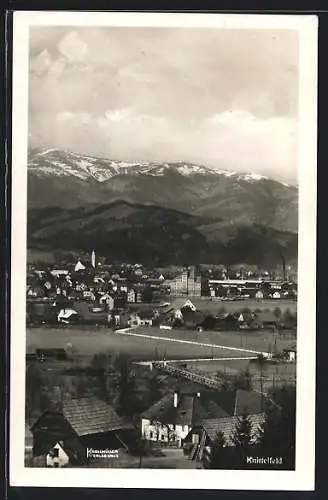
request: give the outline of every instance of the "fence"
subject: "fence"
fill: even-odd
[[[154,363],[153,366],[159,370],[172,375],[179,378],[184,378],[193,382],[201,384],[211,388],[217,388],[221,385],[219,381],[213,378],[210,378],[195,372],[188,371],[184,369],[181,369],[175,366],[171,365],[158,363]]]

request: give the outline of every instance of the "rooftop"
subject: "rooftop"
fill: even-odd
[[[116,412],[113,407],[110,406],[105,402],[95,397],[87,397],[89,398],[74,399],[63,401],[63,415],[69,422],[72,427],[79,436],[84,436],[94,434],[103,433],[124,428],[132,428],[132,424],[125,422]]]
[[[204,429],[211,440],[214,441],[218,433],[218,432],[222,432],[224,436],[227,445],[232,447],[233,443],[231,438],[236,427],[240,421],[240,418],[235,416],[226,417],[214,419],[204,419],[199,422],[199,424]],[[249,420],[251,421],[253,438],[254,440],[257,438],[260,428],[263,423],[265,419],[265,413],[260,413],[262,414],[249,415]]]
[[[234,413],[235,416],[240,416],[245,413],[248,415],[261,413],[263,410],[264,401],[264,397],[258,392],[253,391],[249,391],[238,389],[236,392],[235,404]]]
[[[157,420],[162,423],[180,425],[191,425],[203,418],[210,418],[227,416],[228,414],[219,406],[213,401],[207,397],[200,395],[200,397],[194,394],[178,394],[178,403],[177,407],[174,407],[174,394],[171,393],[166,395],[142,414],[142,418],[153,420]]]

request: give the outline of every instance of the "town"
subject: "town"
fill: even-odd
[[[26,466],[152,467],[161,468],[244,468],[246,456],[268,453],[281,453],[285,458],[279,468],[293,468],[293,445],[279,441],[284,450],[276,449],[272,431],[286,424],[285,417],[295,402],[297,306],[297,273],[290,267],[263,271],[253,266],[192,266],[147,268],[138,263],[107,263],[92,250],[91,254],[53,264],[28,264],[26,301],[27,346],[26,407]],[[245,434],[248,428],[248,441],[239,446],[238,439]],[[251,468],[266,468],[262,463],[249,462]],[[293,441],[293,425],[289,422],[287,432]],[[109,454],[102,450],[118,450]]]

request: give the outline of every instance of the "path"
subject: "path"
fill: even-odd
[[[206,343],[194,341],[172,338],[148,335],[139,333],[133,333],[131,329],[125,328],[127,329],[123,329],[117,330],[114,332],[123,335],[132,336],[137,337],[146,338],[154,340],[158,340],[185,344],[194,345],[202,347],[216,348],[223,349],[245,353],[248,353],[258,355],[262,355],[267,358],[269,354],[268,352],[258,351],[250,349],[234,347],[230,346]]]

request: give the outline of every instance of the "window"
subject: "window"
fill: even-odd
[[[59,449],[57,448],[52,448],[49,453],[49,455],[53,458],[58,458],[59,456]]]
[[[165,440],[165,436],[163,433],[161,436],[161,440],[164,441]]]
[[[152,439],[154,436],[153,432],[150,432],[150,438]]]
[[[192,443],[194,444],[198,444],[199,442],[199,435],[197,434],[192,434]]]

